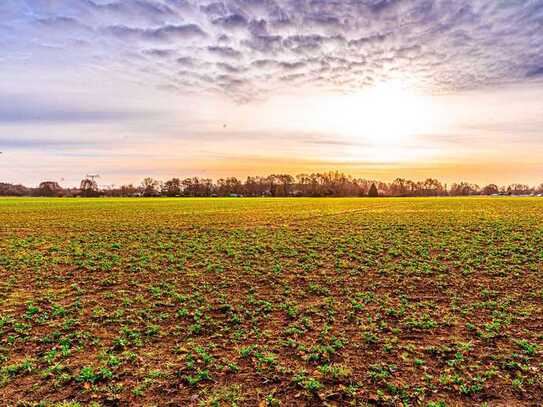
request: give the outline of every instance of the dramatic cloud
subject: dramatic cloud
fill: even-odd
[[[189,24],[185,25],[168,25],[153,29],[144,29],[121,26],[120,25],[108,27],[105,31],[120,39],[130,41],[155,41],[162,44],[167,43],[173,43],[177,41],[206,38],[206,34],[200,27],[195,24]]]
[[[279,89],[306,86],[335,91],[348,91],[391,79],[398,78],[435,92],[477,88],[485,85],[541,79],[543,62],[543,0],[498,1],[494,0],[347,0],[341,1],[319,0],[304,1],[296,0],[72,0],[64,2],[12,0],[0,5],[0,43],[6,44],[3,58],[16,58],[23,48],[29,50],[48,47],[77,55],[81,65],[117,64],[121,70],[144,72],[151,85],[181,91],[213,91],[223,93],[241,102],[261,97]]]
[[[0,0],[0,179],[31,183],[64,177],[75,186],[86,172],[115,178],[114,182],[135,182],[139,176],[216,176],[315,171],[341,169],[361,176],[386,178],[444,176],[444,180],[458,181],[459,175],[478,170],[469,179],[476,182],[541,182],[543,95],[543,0]]]

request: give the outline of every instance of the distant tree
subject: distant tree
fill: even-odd
[[[397,178],[391,184],[389,189],[390,195],[395,196],[408,196],[410,192],[407,180],[401,178]]]
[[[106,197],[122,197],[122,191],[120,187],[116,187],[115,185],[104,185],[100,191],[100,194]]]
[[[294,182],[294,178],[290,175],[286,174],[276,175],[276,180],[278,181],[281,186],[280,190],[279,195],[284,196],[289,196],[291,192],[292,186]]]
[[[143,196],[148,197],[150,197],[159,195],[159,190],[160,182],[150,177],[145,177],[141,184],[141,185]]]
[[[476,195],[480,193],[480,189],[478,185],[465,182],[461,182],[459,183],[453,183],[451,186],[450,195],[453,196],[465,196]]]
[[[266,187],[262,181],[261,182],[261,177],[256,177],[248,176],[244,185],[244,194],[248,196],[260,196],[264,194]]]
[[[200,181],[199,195],[198,196],[208,197],[212,195],[213,193],[214,187],[213,180],[208,178],[201,178]]]
[[[63,190],[57,182],[51,181],[44,181],[46,182],[41,182],[37,190],[38,197],[39,196],[49,197],[62,196],[63,194]]]
[[[394,181],[391,185],[391,190],[395,189],[395,185],[402,186],[405,192],[406,192],[404,196],[444,196],[448,195],[447,188],[436,179],[429,178],[424,181],[415,182],[408,180],[398,180]],[[389,195],[393,195],[390,191]]]
[[[120,195],[123,197],[127,197],[134,196],[138,191],[138,189],[131,184],[127,184],[129,185],[122,185],[120,188]]]
[[[295,194],[301,196],[305,196],[309,195],[310,182],[310,178],[309,175],[305,174],[299,174],[297,175],[296,176],[296,189]]]
[[[526,195],[531,194],[533,190],[527,185],[521,184],[511,184],[508,188],[507,190],[509,194],[516,195]]]
[[[230,177],[225,179],[220,179],[217,181],[216,190],[217,193],[222,196],[227,196],[233,194],[239,195],[243,194],[243,186],[242,182],[235,177]]]
[[[171,197],[179,196],[182,192],[182,187],[181,180],[178,178],[172,178],[164,183],[162,186],[162,194]]]
[[[498,186],[494,184],[491,184],[484,186],[481,192],[483,195],[487,195],[488,196],[497,194],[500,192]]]
[[[181,183],[183,187],[183,194],[187,196],[201,197],[208,196],[212,195],[215,187],[211,179],[194,177],[184,179]]]
[[[339,197],[372,196],[455,196],[504,194],[525,195],[543,193],[543,183],[537,187],[532,187],[522,184],[514,184],[507,186],[487,185],[481,190],[478,185],[462,182],[452,184],[449,189],[436,179],[431,178],[421,181],[398,178],[389,183],[370,179],[356,178],[338,171],[331,171],[322,173],[300,174],[293,177],[287,174],[274,174],[267,176],[248,176],[245,182],[233,177],[221,178],[214,183],[212,179],[195,177],[183,179],[173,178],[163,183],[149,177],[144,179],[140,186],[126,185],[117,188],[113,185],[102,187],[99,193],[106,196],[133,196],[137,193],[146,196],[180,196],[178,195],[201,197],[218,195],[227,196],[233,194],[251,196],[305,196],[316,197],[335,196]],[[84,179],[81,184],[81,188],[63,189],[55,182],[44,182],[37,188],[27,188],[21,185],[14,185],[0,182],[0,195],[65,196],[87,195],[85,191],[94,191],[98,186],[89,179]]]
[[[319,196],[323,196],[322,187],[323,182],[322,181],[322,176],[319,174],[312,173],[309,177],[309,196],[313,196],[315,197]]]
[[[372,183],[370,188],[368,192],[368,197],[378,197],[379,195],[377,188],[375,184],[376,183]]]
[[[277,196],[277,188],[278,190],[277,181],[277,176],[272,174],[267,177],[266,176],[266,181],[269,186],[269,194],[273,197]]]
[[[4,183],[0,182],[0,196],[27,196],[31,194],[31,192],[30,188],[28,188],[22,185],[16,185],[8,183]]]
[[[187,196],[194,196],[196,188],[195,184],[196,178],[187,178],[183,180],[182,179],[183,194]]]
[[[80,192],[82,196],[87,197],[95,197],[99,195],[99,189],[97,183],[94,179],[86,178],[81,181],[80,186]]]

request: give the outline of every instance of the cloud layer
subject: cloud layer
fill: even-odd
[[[141,176],[223,176],[341,169],[361,176],[390,178],[438,176],[456,181],[465,174],[473,182],[541,182],[543,95],[543,0],[0,0],[0,179],[36,183],[44,179],[64,178],[75,186],[85,173],[99,173],[112,182],[132,182]],[[404,100],[394,94],[370,100],[363,94],[386,93],[387,88],[371,85],[398,80],[412,86]],[[402,122],[408,116],[426,125],[409,135]],[[425,108],[410,109],[417,102]]]
[[[111,67],[156,86],[178,92],[219,92],[242,102],[265,97],[276,90],[309,87],[335,91],[348,91],[391,79],[398,78],[435,92],[477,88],[486,85],[543,79],[543,0],[222,0],[73,0],[61,1],[39,0],[10,0],[0,4],[0,44],[5,50],[0,57],[9,62],[46,56],[93,67]]]

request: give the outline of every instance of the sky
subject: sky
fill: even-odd
[[[434,177],[446,182],[465,180],[481,184],[522,182],[535,185],[543,182],[543,0],[71,0],[0,0],[0,181],[35,185],[44,180],[54,180],[65,186],[77,185],[86,174],[101,174],[100,184],[138,183],[145,176],[160,178],[200,176],[213,178],[281,173],[293,174],[337,170],[359,177],[389,181],[397,177],[416,179]]]

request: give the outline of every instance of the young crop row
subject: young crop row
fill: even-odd
[[[538,199],[290,199],[8,200],[0,201],[0,274],[0,398],[12,405],[165,405],[357,405],[536,405],[543,402],[543,205]]]

